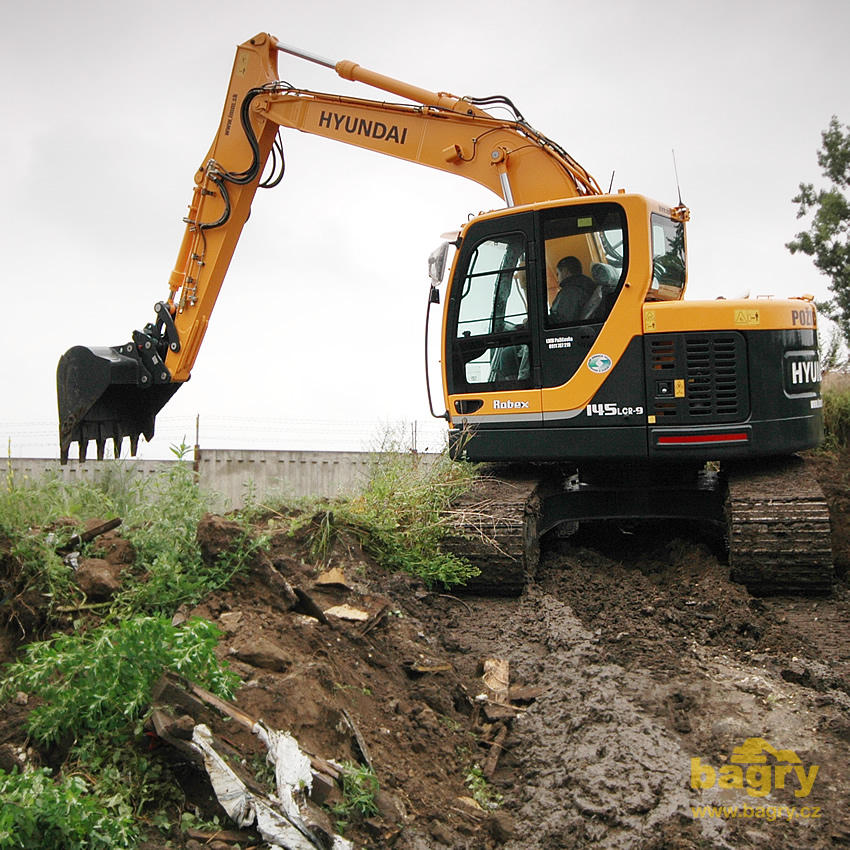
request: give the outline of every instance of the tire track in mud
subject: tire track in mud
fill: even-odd
[[[519,680],[543,686],[548,690],[514,724],[509,748],[520,765],[522,783],[507,801],[516,820],[516,838],[504,846],[510,850],[526,850],[582,847],[627,848],[653,841],[660,831],[673,826],[679,842],[689,832],[697,841],[700,836],[722,846],[710,823],[696,824],[691,820],[689,790],[683,782],[683,767],[689,760],[675,738],[625,695],[635,687],[632,675],[619,666],[606,662],[597,637],[578,620],[569,606],[535,585],[518,601],[510,616],[501,616],[493,651],[506,653]]]

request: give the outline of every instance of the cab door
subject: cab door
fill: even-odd
[[[543,243],[541,264],[545,283],[541,305],[541,344],[540,360],[543,387],[557,387],[567,383],[585,363],[592,370],[605,371],[611,364],[588,362],[588,358],[625,281],[627,240],[625,212],[619,204],[603,202],[568,206],[542,211],[540,225]]]
[[[489,427],[533,425],[542,421],[540,402],[539,342],[534,338],[538,323],[539,301],[533,213],[505,215],[473,224],[466,233],[456,263],[449,299],[445,329],[446,383],[452,420],[469,417],[469,422]]]

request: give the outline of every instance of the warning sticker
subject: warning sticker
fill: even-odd
[[[734,321],[736,325],[746,325],[751,326],[760,324],[760,311],[757,309],[735,309]]]

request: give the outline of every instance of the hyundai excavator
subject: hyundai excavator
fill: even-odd
[[[463,97],[422,89],[344,61],[332,61],[283,44],[264,32],[238,46],[219,128],[198,171],[167,298],[155,304],[153,319],[121,346],[72,348],[61,357],[57,373],[61,460],[66,463],[74,441],[82,461],[93,439],[100,459],[110,439],[118,458],[125,436],[135,456],[139,438],[152,439],[156,414],[188,379],[256,190],[281,182],[283,159],[279,130],[287,127],[472,179],[502,198],[506,207],[472,217],[429,257],[429,307],[442,302],[442,376],[444,413],[453,457],[491,464],[458,510],[457,529],[448,544],[480,566],[492,591],[517,594],[537,565],[540,537],[586,520],[678,519],[714,522],[725,529],[733,577],[756,592],[828,592],[833,580],[828,509],[819,487],[795,453],[818,445],[823,434],[815,307],[811,298],[685,301],[687,208],[624,192],[604,193],[590,174],[557,143],[535,129],[507,97]],[[343,78],[383,90],[401,103],[302,90],[280,80],[276,66],[280,52],[325,65]],[[453,261],[445,283],[448,252],[454,247]]]

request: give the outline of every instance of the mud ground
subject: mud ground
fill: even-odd
[[[376,816],[349,824],[346,834],[360,847],[534,850],[538,848],[822,848],[850,845],[850,591],[846,582],[850,555],[850,455],[810,457],[830,503],[839,582],[830,598],[756,598],[730,580],[718,543],[689,526],[587,527],[572,538],[546,545],[536,580],[519,599],[485,599],[427,589],[415,579],[381,572],[351,539],[338,539],[330,562],[318,568],[308,562],[306,541],[265,526],[273,542],[266,562],[190,612],[218,622],[224,633],[219,649],[244,681],[234,702],[246,713],[292,733],[308,752],[326,759],[372,762],[381,785]],[[492,656],[509,661],[511,686],[527,688],[506,710],[483,700],[482,660]],[[501,728],[508,730],[492,778],[476,801],[467,779],[472,765],[484,766]],[[176,769],[188,806],[212,815],[217,809],[202,781],[190,771]],[[24,743],[25,706],[0,708],[0,747]],[[226,521],[211,517],[199,533],[213,553],[228,529]],[[260,743],[234,730],[232,739],[250,762],[263,756]],[[270,578],[269,564],[301,593],[296,604],[284,598]],[[175,830],[167,840],[150,839],[147,847],[196,846]],[[19,642],[8,633],[0,646],[0,661],[14,654]],[[358,620],[330,613],[341,604],[360,612]]]

